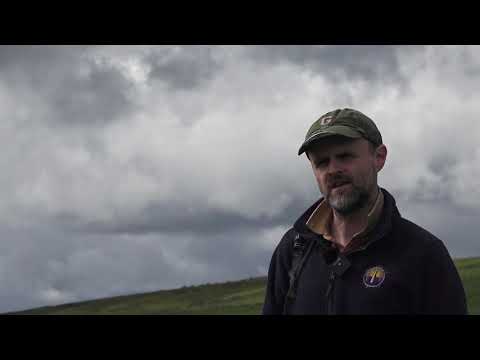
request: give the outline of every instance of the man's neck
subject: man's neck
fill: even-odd
[[[368,219],[368,215],[374,204],[380,191],[378,187],[377,187],[376,191],[371,195],[366,205],[354,212],[349,214],[342,214],[333,209],[333,217],[331,225],[331,232],[336,241],[340,246],[345,247],[352,239],[355,234],[361,231],[366,227]]]

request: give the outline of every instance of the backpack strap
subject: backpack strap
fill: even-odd
[[[294,301],[296,297],[297,283],[298,278],[302,270],[307,258],[308,258],[313,248],[315,241],[311,240],[307,243],[306,240],[297,233],[295,236],[293,244],[292,264],[288,273],[289,275],[289,288],[285,300],[284,305],[284,309],[283,314],[287,314],[287,309],[288,305]]]

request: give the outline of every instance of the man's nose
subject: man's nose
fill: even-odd
[[[340,162],[337,159],[333,158],[329,160],[327,171],[330,174],[334,174],[342,171],[342,166]]]

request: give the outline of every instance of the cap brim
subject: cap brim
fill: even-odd
[[[306,151],[309,146],[314,142],[318,141],[318,140],[323,138],[328,137],[335,135],[339,136],[343,136],[351,138],[360,138],[364,136],[358,131],[350,127],[341,125],[334,125],[325,129],[319,130],[321,131],[316,132],[306,139],[299,149],[298,154],[299,155]]]

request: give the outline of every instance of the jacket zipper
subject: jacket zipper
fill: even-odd
[[[330,272],[329,280],[326,294],[327,300],[327,315],[336,315],[335,306],[335,298],[334,294],[335,290],[335,285],[336,275],[334,271]],[[345,257],[351,255],[352,253],[359,252],[364,250],[371,244],[376,241],[371,241],[360,247],[350,252],[346,252],[344,255]]]
[[[330,273],[328,285],[326,293],[327,301],[327,315],[336,315],[335,302],[335,286],[336,276],[335,271],[331,270],[333,271]],[[344,256],[350,255],[353,253],[365,250],[371,243],[371,241],[363,246],[350,252],[345,253]]]
[[[335,302],[335,282],[337,277],[335,271],[332,270],[329,277],[328,285],[326,293],[327,301],[327,315],[336,315]],[[365,250],[372,242],[369,242],[363,246],[350,252],[345,253],[344,256],[350,255],[353,253]]]
[[[335,281],[336,277],[334,272],[332,271],[329,278],[329,281],[326,294],[327,300],[327,315],[333,315],[335,314],[334,303],[334,289]]]
[[[334,315],[336,314],[334,293],[336,276],[334,270],[330,273],[328,285],[326,293],[327,301],[327,315]],[[369,247],[373,243],[385,236],[385,233],[382,233],[377,239],[368,242],[362,246],[352,251],[348,251],[342,255],[346,256],[345,257],[349,256],[354,253],[358,252],[363,251]]]

